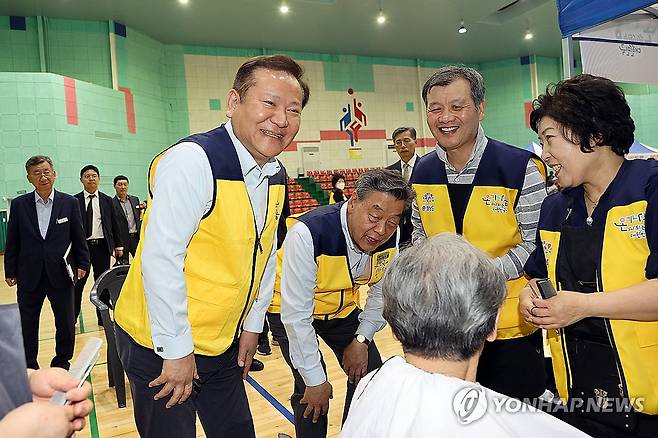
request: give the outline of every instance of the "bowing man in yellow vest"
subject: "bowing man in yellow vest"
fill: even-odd
[[[530,123],[543,144],[543,159],[555,170],[561,191],[548,196],[542,206],[537,235],[537,247],[525,265],[526,274],[534,279],[521,293],[521,311],[527,321],[547,330],[557,391],[567,407],[562,419],[594,437],[658,437],[658,280],[658,163],[654,160],[628,160],[624,158],[634,141],[635,126],[629,106],[621,89],[608,79],[589,75],[579,75],[551,87],[535,101]],[[556,296],[545,300],[533,296],[537,290],[536,279],[549,278],[558,291]]]
[[[381,280],[387,268],[396,255],[399,238],[398,225],[405,209],[409,207],[413,197],[412,189],[397,172],[382,169],[362,173],[356,184],[355,191],[348,201],[320,207],[289,221],[295,221],[284,240],[280,292],[280,316],[273,312],[279,299],[275,294],[269,320],[273,336],[278,341],[286,361],[291,364],[295,382],[291,402],[294,412],[296,436],[300,438],[325,437],[327,432],[327,414],[332,387],[327,378],[326,369],[318,344],[317,336],[321,337],[333,351],[348,377],[348,384],[344,409],[344,420],[357,382],[362,376],[381,365],[381,358],[373,340],[374,334],[385,326],[382,311]],[[359,309],[354,295],[361,285],[371,285],[364,310]]]
[[[507,279],[508,294],[501,311],[496,340],[485,345],[478,367],[477,381],[491,389],[514,398],[529,398],[541,396],[547,386],[541,332],[524,321],[519,312],[518,294],[526,283],[523,273],[523,265],[535,247],[534,239],[541,204],[546,195],[544,166],[540,159],[529,152],[486,137],[480,123],[485,114],[485,87],[483,77],[472,68],[447,66],[438,70],[424,84],[422,95],[426,105],[428,125],[437,142],[436,149],[417,160],[413,170],[411,181],[416,193],[412,211],[413,234],[412,241],[445,232],[457,233],[492,257]]]
[[[290,144],[300,127],[301,112],[309,97],[309,90],[302,78],[303,68],[288,56],[274,55],[251,58],[240,67],[227,97],[227,123],[211,131],[190,136],[155,157],[149,171],[149,202],[142,226],[142,237],[115,309],[119,354],[131,384],[135,421],[141,437],[195,437],[195,418],[198,413],[207,437],[254,437],[254,428],[242,379],[249,370],[272,293],[275,275],[276,229],[284,201],[285,171],[275,157]]]

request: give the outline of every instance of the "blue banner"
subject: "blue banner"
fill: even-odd
[[[584,30],[615,19],[633,12],[656,3],[657,0],[625,0],[621,1],[617,0],[557,0],[558,19],[562,36],[567,37]]]

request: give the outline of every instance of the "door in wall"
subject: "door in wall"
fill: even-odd
[[[321,162],[320,155],[319,146],[302,146],[302,161],[303,173],[305,174],[309,171],[321,169]]]

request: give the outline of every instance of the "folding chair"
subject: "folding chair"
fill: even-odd
[[[122,286],[126,278],[129,269],[129,265],[117,265],[104,272],[93,285],[90,294],[90,299],[96,308],[100,311],[102,323],[107,343],[107,367],[109,387],[115,387],[118,406],[120,408],[126,407],[125,377],[123,368],[118,355],[115,333],[114,323],[110,315],[109,307],[98,298],[102,294],[109,293],[112,309],[120,294]]]

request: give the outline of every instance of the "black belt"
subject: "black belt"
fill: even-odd
[[[89,245],[98,245],[105,242],[105,239],[103,238],[100,238],[96,239],[87,239],[88,246]]]
[[[129,236],[135,238],[137,237],[139,233],[137,232],[133,233],[129,233]]]

